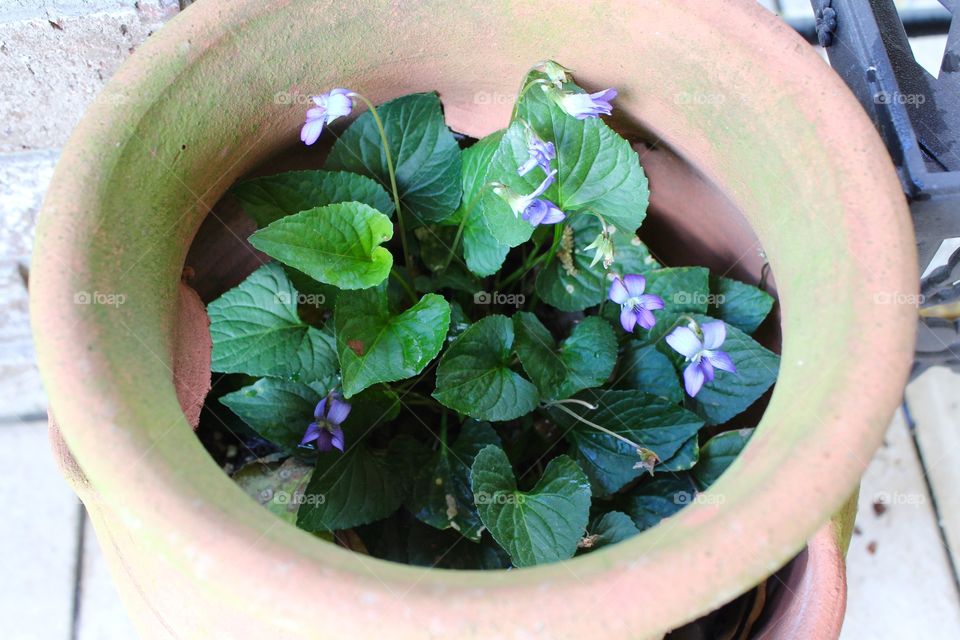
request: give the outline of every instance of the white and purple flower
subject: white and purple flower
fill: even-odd
[[[342,400],[341,396],[336,393],[330,393],[317,404],[314,414],[316,421],[310,423],[300,444],[304,446],[314,442],[317,450],[327,452],[335,448],[344,452],[344,433],[341,425],[348,417],[352,408],[350,404]]]
[[[527,144],[529,157],[518,169],[518,174],[522,177],[538,166],[543,170],[545,174],[550,174],[551,170],[550,162],[556,157],[555,146],[553,142],[548,142],[541,139],[528,124],[527,129]]]
[[[621,306],[620,322],[625,332],[632,333],[638,323],[643,328],[649,330],[655,325],[656,321],[652,311],[664,309],[664,301],[658,296],[644,293],[646,285],[646,280],[644,276],[637,274],[628,274],[622,278],[616,277],[609,288],[608,298]]]
[[[306,112],[306,121],[301,130],[301,141],[309,146],[316,142],[320,136],[324,127],[339,118],[350,114],[354,105],[353,100],[353,92],[343,88],[335,88],[328,92],[311,98],[315,105]]]
[[[523,195],[516,193],[513,189],[499,182],[495,182],[491,184],[494,193],[508,204],[516,217],[523,219],[535,227],[541,224],[555,224],[565,219],[567,215],[552,202],[540,197],[554,181],[557,170],[552,170],[531,194]]]
[[[666,336],[667,343],[676,351],[685,357],[688,364],[684,371],[684,384],[687,394],[691,397],[695,397],[705,383],[713,381],[716,369],[736,374],[736,367],[727,353],[719,350],[726,337],[725,324],[721,321],[712,321],[701,325],[702,340],[692,328],[682,326],[675,329]]]
[[[610,103],[617,95],[617,91],[612,88],[591,94],[560,91],[549,85],[544,85],[544,89],[557,104],[568,114],[578,119],[584,119],[606,115],[610,115],[612,108]]]

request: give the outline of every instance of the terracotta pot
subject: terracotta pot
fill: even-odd
[[[337,4],[287,0],[199,1],[149,40],[116,75],[65,148],[41,215],[32,274],[32,313],[42,374],[66,442],[97,498],[97,535],[112,548],[113,570],[139,630],[146,637],[370,637],[388,630],[389,637],[657,637],[744,592],[784,564],[852,493],[897,404],[912,357],[915,309],[875,302],[917,292],[915,249],[907,209],[892,167],[868,119],[829,68],[787,27],[748,0],[550,3],[426,2],[407,7],[366,0]],[[781,303],[783,358],[779,381],[752,443],[710,492],[724,499],[705,500],[632,540],[565,563],[507,572],[428,571],[358,556],[284,524],[246,497],[201,448],[177,398],[172,376],[179,277],[189,247],[203,219],[231,183],[280,151],[295,146],[304,104],[280,104],[277,93],[353,86],[378,102],[413,91],[439,90],[452,127],[473,135],[485,134],[505,124],[516,81],[529,63],[546,57],[561,60],[590,86],[619,88],[617,126],[676,153],[709,184],[718,186],[761,244],[776,276]],[[704,211],[708,224],[687,219],[689,244],[736,265],[735,246],[713,241],[737,230]],[[79,291],[125,294],[119,306],[73,304]]]

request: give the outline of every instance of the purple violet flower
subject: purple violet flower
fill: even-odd
[[[617,91],[612,88],[591,94],[559,91],[545,84],[544,88],[555,102],[568,114],[578,119],[585,119],[598,116],[602,114],[609,115],[613,109],[610,103],[617,95]]]
[[[638,323],[643,328],[649,330],[655,325],[656,321],[652,311],[664,309],[664,301],[658,296],[650,294],[644,294],[646,283],[645,277],[637,274],[627,274],[622,279],[618,277],[614,279],[609,289],[608,296],[611,301],[621,305],[620,321],[623,328],[627,333],[632,333]]]
[[[530,195],[522,195],[517,193],[509,187],[499,182],[490,183],[494,193],[508,204],[516,217],[520,217],[535,227],[541,224],[554,224],[565,219],[567,215],[552,202],[540,197],[554,181],[557,171],[554,169],[547,175],[539,186]]]
[[[679,326],[666,336],[667,343],[676,351],[685,357],[689,363],[684,371],[684,384],[687,394],[691,397],[695,397],[705,383],[713,380],[715,376],[715,368],[736,374],[736,367],[727,353],[718,350],[725,340],[726,334],[725,324],[721,321],[706,322],[700,327],[702,334],[702,341],[690,327]]]
[[[328,125],[338,118],[349,115],[352,111],[353,106],[352,91],[342,88],[335,88],[328,92],[311,98],[316,106],[309,109],[306,114],[306,121],[301,130],[301,141],[309,146],[317,141],[325,125]]]
[[[327,452],[335,448],[344,452],[344,434],[340,425],[347,419],[351,410],[351,405],[343,400],[339,393],[330,393],[317,404],[314,414],[317,421],[310,423],[300,444],[304,446],[314,441],[317,450]]]
[[[550,162],[556,157],[555,146],[552,142],[545,142],[527,125],[527,142],[529,157],[518,169],[518,174],[522,177],[538,166],[548,175],[551,171]]]

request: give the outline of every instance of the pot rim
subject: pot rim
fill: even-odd
[[[884,147],[857,102],[814,52],[782,22],[748,0],[593,2],[558,7],[548,1],[499,6],[511,19],[495,19],[493,3],[465,2],[439,11],[427,4],[365,22],[387,12],[374,0],[362,0],[328,13],[323,6],[289,0],[239,0],[226,9],[211,0],[201,0],[154,35],[115,75],[86,115],[63,152],[39,219],[31,286],[31,310],[41,374],[66,441],[105,504],[129,530],[143,536],[215,603],[302,633],[298,620],[310,619],[327,633],[355,633],[371,625],[390,624],[397,637],[416,636],[440,596],[446,605],[438,625],[471,636],[502,632],[504,625],[527,625],[559,638],[603,628],[616,635],[661,634],[736,596],[781,566],[853,491],[897,404],[912,360],[916,313],[907,305],[879,305],[878,294],[916,294],[918,283],[914,241],[906,203]],[[505,119],[502,107],[479,110],[472,78],[484,65],[545,50],[596,84],[622,87],[620,105],[723,189],[751,221],[776,273],[783,312],[783,358],[776,390],[750,446],[708,493],[725,499],[695,504],[636,538],[571,561],[509,572],[430,571],[358,556],[283,524],[242,493],[207,457],[181,412],[170,378],[175,292],[186,250],[201,220],[235,178],[296,138],[301,108],[245,102],[269,94],[278,86],[255,76],[230,97],[218,90],[248,64],[230,47],[251,46],[268,66],[307,37],[349,42],[359,61],[334,50],[327,70],[305,64],[276,72],[321,87],[368,74],[375,102],[438,81],[450,125],[470,133],[488,132]],[[643,89],[732,87],[739,81],[749,100],[736,107],[717,103],[708,111]],[[318,621],[308,613],[330,588],[363,607],[350,615]],[[116,308],[68,303],[80,291],[110,291],[126,285],[131,301]],[[482,52],[447,30],[485,27],[496,48]],[[185,95],[195,99],[198,124],[193,130],[171,117]],[[263,581],[278,604],[264,613],[235,595],[264,593]],[[563,26],[573,19],[588,57],[577,58]],[[396,59],[367,51],[362,40],[392,43]],[[209,163],[239,154],[225,174],[209,175]],[[609,65],[611,39],[631,52]],[[146,213],[128,226],[130,199]],[[198,152],[179,154],[181,135]],[[510,91],[496,78],[484,78],[492,89]],[[699,62],[682,44],[701,46]],[[171,177],[191,193],[177,196]],[[644,54],[663,67],[642,66]]]

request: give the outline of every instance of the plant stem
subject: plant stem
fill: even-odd
[[[447,258],[443,265],[442,269],[446,270],[454,256],[458,245],[461,239],[468,218],[472,213],[482,194],[482,190],[488,185],[483,185],[472,198],[459,224]]]
[[[640,445],[608,429],[586,419],[561,404],[556,402],[546,404],[547,407],[555,407],[563,411],[575,419],[595,429],[613,437],[627,444],[636,450],[644,449]]]
[[[396,268],[392,268],[391,273],[407,294],[413,304],[417,304],[418,300],[415,292],[406,281]]]
[[[519,105],[520,102],[523,97],[532,87],[547,84],[547,81],[543,79],[535,79],[522,87],[516,99],[511,116],[511,122],[516,118]]]
[[[389,144],[382,121],[374,105],[367,98],[360,94],[354,92],[350,93],[361,100],[369,109],[377,127],[384,149],[385,157],[394,201],[404,257],[404,261],[408,272],[412,275],[413,269],[412,254],[409,249],[406,236],[395,170]]]

